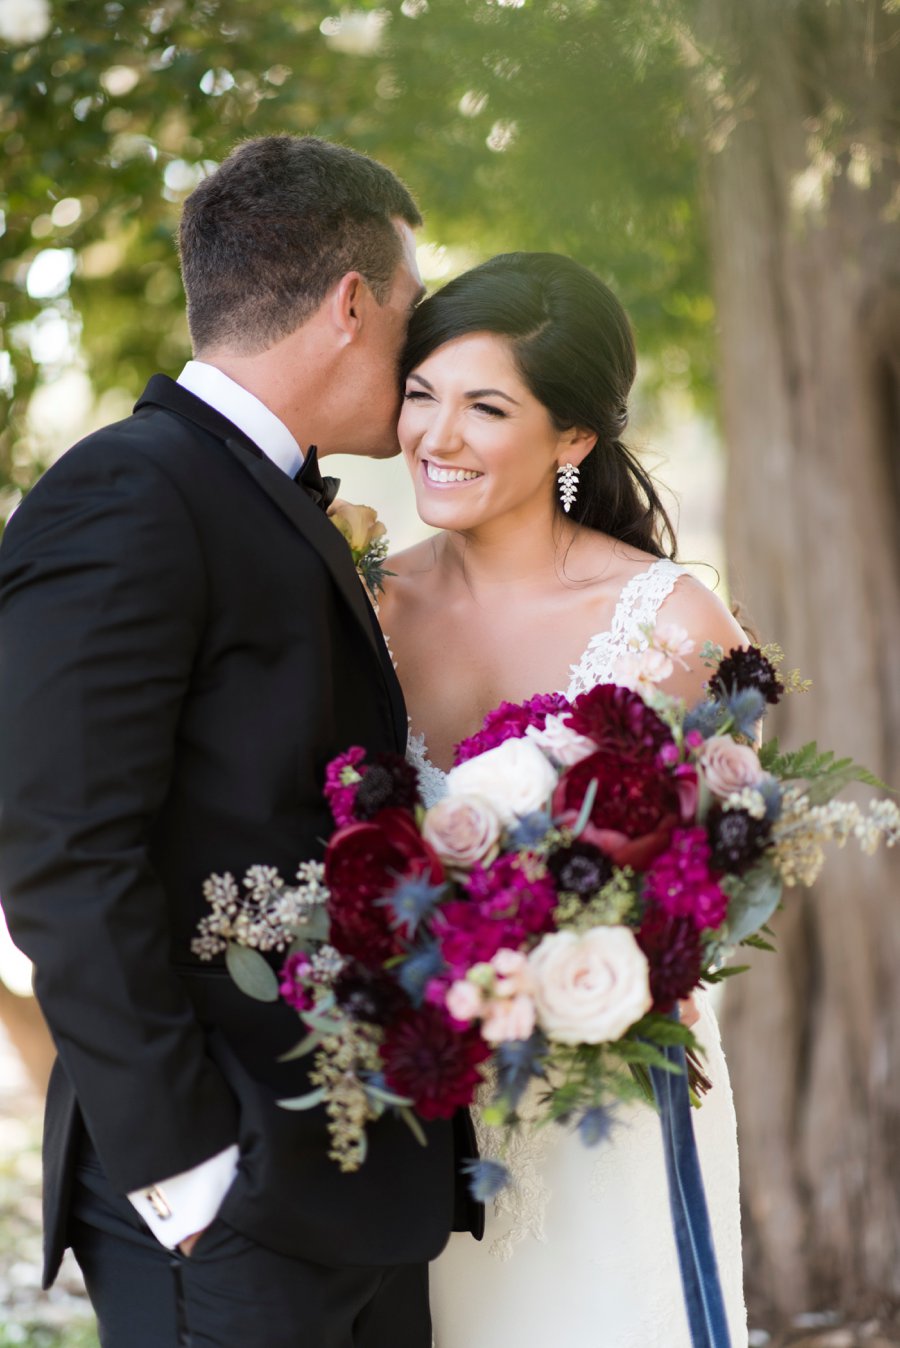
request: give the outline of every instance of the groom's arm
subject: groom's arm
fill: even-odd
[[[148,859],[148,832],[170,788],[180,712],[205,624],[206,588],[204,562],[188,509],[176,487],[121,433],[95,436],[64,458],[15,513],[0,551],[0,890],[15,940],[35,963],[35,989],[102,1164],[116,1191],[133,1194],[215,1159],[237,1142],[237,1112],[233,1095],[210,1058],[190,1001],[170,965],[170,935],[165,895]]]

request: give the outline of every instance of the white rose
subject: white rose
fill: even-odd
[[[496,853],[501,830],[501,822],[493,805],[483,797],[469,794],[460,794],[445,797],[427,811],[422,826],[423,837],[435,851],[444,864],[455,869],[469,870],[479,862],[487,864]]]
[[[569,767],[598,751],[597,745],[587,737],[579,734],[568,725],[560,715],[549,714],[543,730],[531,725],[526,728],[526,736],[542,750],[545,754],[561,766]]]
[[[539,809],[547,803],[557,784],[557,774],[542,751],[528,739],[509,739],[498,746],[453,768],[448,775],[447,790],[450,796],[481,795],[493,806],[505,826],[513,826],[517,820]]]
[[[622,926],[599,926],[580,935],[566,930],[546,936],[528,958],[535,981],[535,995],[538,1023],[551,1040],[570,1044],[612,1042],[617,1040],[651,1008],[652,1000],[649,984],[649,965],[631,930]]]
[[[765,775],[756,752],[751,746],[739,744],[728,736],[715,736],[706,741],[700,756],[700,766],[705,780],[711,792],[719,798],[726,799],[731,795],[759,785]]]

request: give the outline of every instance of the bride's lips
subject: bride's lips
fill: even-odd
[[[420,471],[422,480],[429,488],[438,490],[456,488],[469,486],[478,481],[485,475],[479,471],[466,468],[446,467],[434,463],[423,458],[420,462]],[[432,476],[431,474],[447,474],[447,478],[440,476]]]

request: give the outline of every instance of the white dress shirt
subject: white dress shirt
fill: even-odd
[[[239,1158],[238,1145],[232,1145],[190,1170],[128,1194],[129,1199],[162,1245],[170,1249],[211,1223],[235,1177]],[[303,455],[293,435],[275,414],[257,398],[218,369],[204,362],[191,360],[186,365],[177,382],[223,415],[242,431],[288,476],[295,477],[303,462]]]

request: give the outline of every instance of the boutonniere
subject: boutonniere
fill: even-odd
[[[367,506],[357,505],[338,499],[328,509],[328,517],[348,543],[357,572],[369,593],[373,603],[377,607],[377,595],[384,590],[384,579],[393,574],[385,569],[384,565],[389,549],[386,527],[378,518],[375,510]]]

